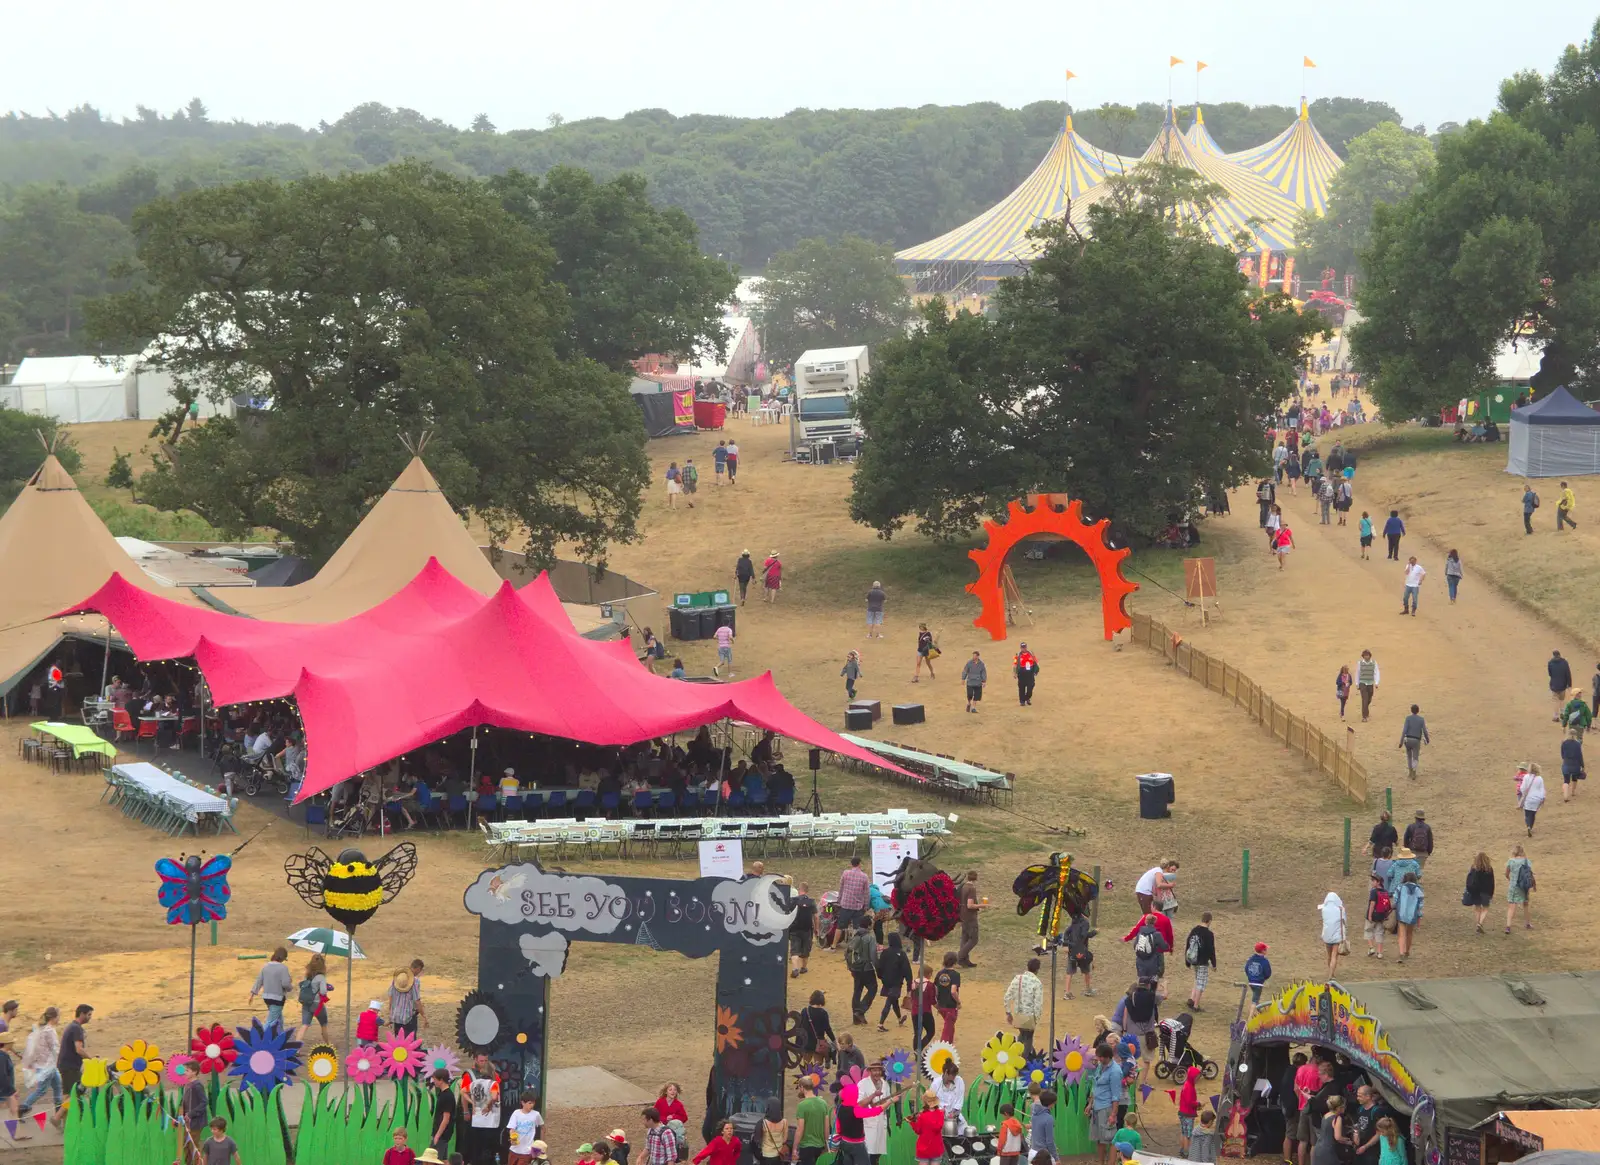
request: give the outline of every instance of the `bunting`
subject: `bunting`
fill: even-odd
[[[1214,1112],[1218,1111],[1220,1096],[1218,1093],[1217,1095],[1213,1095],[1208,1098]]]
[[[1140,1090],[1141,1101],[1146,1101],[1154,1090],[1152,1085],[1142,1084]]]
[[[1175,1104],[1177,1103],[1177,1090],[1173,1089],[1164,1090],[1170,1101]]]

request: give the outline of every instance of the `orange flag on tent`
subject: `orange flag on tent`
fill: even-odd
[[[1169,68],[1185,62],[1183,60],[1175,56],[1171,56],[1169,59]]]
[[[1206,68],[1208,64],[1202,61],[1196,61],[1196,71],[1197,73]]]
[[[1066,81],[1067,80],[1075,79],[1076,75],[1074,72],[1068,69],[1065,74]]]
[[[1313,68],[1317,67],[1315,62],[1308,56],[1303,56],[1303,67]]]

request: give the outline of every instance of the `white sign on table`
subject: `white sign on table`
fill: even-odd
[[[722,877],[736,880],[744,876],[741,839],[731,838],[727,839],[703,839],[699,841],[700,873],[702,877]]]
[[[917,858],[919,838],[888,838],[872,837],[871,842],[872,872],[874,880],[887,898],[892,888],[894,875],[906,858]]]

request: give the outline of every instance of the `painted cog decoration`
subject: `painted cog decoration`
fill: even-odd
[[[513,1026],[503,1006],[496,996],[489,992],[474,990],[464,997],[458,1011],[458,1041],[461,1047],[471,1053],[492,1055],[496,1048],[511,1037]]]
[[[946,1062],[953,1062],[959,1072],[960,1064],[960,1057],[954,1045],[945,1041],[931,1041],[924,1050],[922,1063],[924,1071],[930,1079],[938,1079]]]
[[[1077,544],[1088,556],[1097,573],[1101,585],[1104,638],[1109,641],[1117,631],[1131,628],[1132,622],[1126,608],[1126,599],[1139,588],[1123,576],[1121,563],[1131,554],[1128,548],[1112,549],[1107,543],[1108,518],[1091,524],[1083,521],[1081,500],[1073,500],[1061,511],[1043,503],[1028,511],[1018,500],[1009,503],[1006,521],[985,520],[986,546],[968,552],[979,571],[978,580],[965,586],[968,593],[978,597],[983,609],[973,625],[987,632],[995,642],[1007,639],[1006,611],[1002,585],[1002,569],[1008,553],[1022,540],[1049,535]]]

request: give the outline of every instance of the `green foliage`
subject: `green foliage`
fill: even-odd
[[[1299,240],[1311,273],[1331,267],[1341,273],[1354,272],[1358,255],[1369,247],[1374,207],[1379,204],[1393,204],[1412,194],[1434,163],[1433,144],[1428,138],[1411,132],[1396,123],[1384,122],[1350,142],[1346,163],[1331,181],[1326,215],[1304,214],[1299,223]]]
[[[347,1093],[341,1085],[320,1085],[313,1094],[312,1086],[307,1082],[295,1144],[295,1165],[343,1165],[348,1162],[381,1160],[392,1144],[392,1132],[399,1127],[407,1130],[409,1147],[419,1154],[429,1146],[431,1104],[428,1092],[416,1083],[399,1084],[395,1102],[376,1107],[371,1086],[356,1086]]]
[[[1283,296],[1252,297],[1232,252],[1208,242],[1193,226],[1176,230],[1158,201],[1143,201],[1130,192],[1091,207],[1088,240],[1063,223],[1040,228],[1044,252],[1025,275],[1002,282],[993,302],[993,320],[960,313],[950,318],[936,299],[913,336],[885,343],[875,356],[873,374],[857,397],[857,412],[869,437],[855,476],[851,515],[889,538],[910,516],[930,536],[953,539],[973,529],[979,519],[1032,492],[1065,492],[1129,530],[1152,534],[1194,504],[1203,490],[1240,483],[1265,467],[1260,421],[1285,396],[1319,322],[1299,314]]]
[[[81,456],[68,433],[59,431],[54,418],[32,415],[0,405],[0,498],[8,505],[38,469],[45,456],[46,447],[54,442],[57,459],[70,474],[81,469]]]
[[[892,249],[853,235],[832,242],[819,238],[803,240],[791,250],[774,255],[765,272],[760,303],[754,312],[769,358],[778,365],[789,365],[808,349],[861,345],[875,347],[886,340],[902,336],[912,314],[908,292],[895,270]]]
[[[109,1084],[99,1088],[80,1090],[68,1113],[64,1129],[64,1165],[167,1165],[174,1160],[179,1135],[173,1123],[181,1124],[180,1093],[153,1089],[140,1095]],[[287,1160],[287,1128],[279,1087],[264,1095],[256,1091],[223,1088],[213,1093],[209,1112],[228,1121],[227,1133],[236,1143],[242,1160],[263,1165],[284,1165]]]
[[[114,446],[112,463],[104,479],[105,487],[113,489],[133,489],[134,483],[129,454],[122,452]]]
[[[526,530],[526,550],[536,561],[551,558],[557,542],[572,541],[585,557],[602,557],[608,541],[632,539],[648,470],[642,429],[623,377],[580,355],[559,353],[571,323],[567,294],[550,277],[557,259],[547,241],[506,212],[488,187],[405,162],[373,173],[281,183],[265,180],[201,190],[147,205],[136,214],[142,284],[96,303],[90,315],[98,337],[117,346],[154,339],[153,358],[174,373],[177,406],[160,427],[165,439],[153,469],[139,479],[140,496],[163,510],[190,509],[233,538],[256,526],[281,531],[310,559],[325,561],[404,465],[407,455],[396,436],[429,432],[428,463],[453,501],[484,516],[498,540]],[[186,406],[202,391],[217,400],[245,392],[269,407],[185,429]]]
[[[738,279],[726,263],[702,255],[694,223],[680,208],[657,209],[649,202],[644,178],[628,173],[601,184],[585,171],[561,165],[541,179],[516,171],[490,179],[489,187],[507,211],[547,240],[557,258],[551,275],[567,289],[571,311],[564,354],[582,353],[617,371],[626,371],[628,362],[650,352],[693,354],[697,349],[718,352],[727,341],[720,323],[723,305],[731,300]]]
[[[0,187],[61,182],[72,188],[93,187],[113,204],[156,175],[162,194],[260,177],[292,178],[375,168],[402,159],[420,160],[456,175],[490,176],[515,169],[540,175],[561,164],[581,166],[603,182],[627,170],[644,174],[654,202],[681,207],[697,225],[704,251],[745,269],[758,270],[770,256],[807,238],[856,234],[896,248],[930,239],[992,206],[1033,170],[1062,124],[1061,102],[1041,101],[1013,110],[991,103],[877,110],[795,110],[779,118],[745,119],[707,115],[675,117],[662,110],[638,110],[620,119],[550,120],[549,128],[499,132],[483,117],[465,131],[412,111],[368,103],[319,128],[214,121],[190,107],[167,116],[146,108],[127,121],[110,120],[86,105],[62,115],[0,117]],[[1296,108],[1225,103],[1206,107],[1206,126],[1226,151],[1258,146],[1291,125]],[[1095,109],[1075,113],[1077,128],[1101,150],[1140,154],[1163,122],[1165,105],[1148,101],[1129,111],[1128,121],[1113,126]],[[1335,98],[1312,103],[1311,115],[1335,149],[1380,122],[1400,117],[1383,103]],[[111,194],[134,168],[145,171],[120,196]],[[99,213],[127,216],[101,201]]]
[[[63,187],[34,186],[21,191],[0,209],[0,360],[15,359],[27,354],[46,355],[74,354],[85,350],[83,310],[87,299],[116,288],[115,269],[131,255],[131,240],[125,226],[112,216],[80,210],[76,196]]]
[[[133,537],[148,541],[227,541],[230,536],[192,512],[182,510],[173,512],[158,510],[142,505],[130,505],[106,499],[95,499],[89,504],[114,537]],[[246,531],[232,534],[235,538]]]
[[[1498,112],[1438,141],[1436,164],[1412,197],[1392,207],[1378,207],[1357,299],[1365,321],[1353,329],[1352,346],[1358,368],[1368,374],[1375,400],[1391,420],[1420,415],[1482,390],[1491,383],[1493,358],[1501,345],[1520,332],[1546,344],[1535,388],[1565,384],[1590,397],[1600,357],[1600,166],[1600,29],[1600,22],[1588,42],[1566,50],[1549,76],[1522,73],[1503,83]]]

